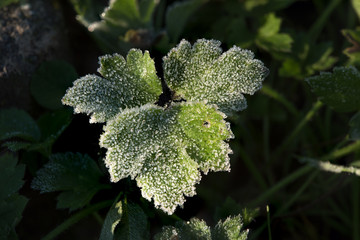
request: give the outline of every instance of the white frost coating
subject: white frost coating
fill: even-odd
[[[163,60],[164,76],[166,81],[172,90],[175,90],[177,94],[187,100],[196,101],[208,100],[211,103],[217,104],[222,112],[229,114],[233,111],[238,111],[246,108],[246,100],[243,94],[252,94],[261,88],[262,82],[268,73],[268,69],[264,66],[262,62],[254,58],[254,54],[250,50],[245,50],[235,46],[222,54],[219,41],[200,39],[192,46],[187,40],[182,40],[176,48],[173,48]]]
[[[73,106],[75,113],[81,113],[92,114],[89,122],[104,122],[112,118],[124,109],[140,106],[147,103],[154,103],[158,98],[161,93],[161,83],[157,76],[153,60],[150,57],[148,52],[143,53],[139,50],[133,49],[129,51],[126,62],[120,54],[106,55],[100,58],[100,63],[101,67],[98,70],[103,77],[92,75],[87,75],[75,81],[73,87],[68,89],[62,100],[63,104]]]
[[[177,206],[182,206],[185,201],[185,196],[195,196],[195,184],[199,182],[201,178],[200,170],[206,173],[210,170],[215,171],[229,171],[230,167],[228,154],[232,153],[226,141],[233,136],[228,125],[224,120],[224,114],[218,111],[215,106],[206,105],[202,102],[183,102],[166,109],[150,104],[137,108],[127,109],[119,114],[104,127],[104,132],[100,139],[100,145],[108,149],[105,161],[111,177],[111,181],[116,182],[128,176],[136,180],[138,185],[141,189],[143,197],[149,200],[153,199],[155,206],[170,214],[174,212]]]

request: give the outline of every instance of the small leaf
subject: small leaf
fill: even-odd
[[[149,235],[147,217],[141,207],[133,203],[129,203],[123,202],[123,214],[115,232],[115,238],[113,239],[120,240],[142,240],[149,239]]]
[[[102,174],[94,161],[89,156],[85,155],[70,153],[66,153],[62,154],[57,154],[51,155],[48,163],[43,166],[37,173],[36,177],[32,183],[32,188],[39,190],[41,193],[58,191],[62,191],[58,197],[58,208],[68,208],[72,211],[85,206],[90,201],[97,191],[105,187],[100,184],[99,180]]]
[[[360,140],[360,112],[358,112],[352,117],[349,123],[350,126],[349,137],[352,140]]]
[[[40,131],[36,123],[29,114],[22,110],[14,108],[9,109],[0,109],[0,140],[4,140],[12,138],[19,138],[25,140],[34,141],[38,141],[40,138]]]
[[[170,39],[173,42],[177,42],[190,16],[202,5],[208,1],[209,0],[188,0],[186,1],[176,2],[171,5],[167,10],[166,15],[166,29]]]
[[[290,56],[286,58],[281,67],[279,71],[280,76],[285,77],[291,77],[297,79],[303,79],[316,73],[316,72],[329,69],[337,60],[335,57],[331,56],[333,50],[331,42],[323,42],[314,44],[309,40],[307,35],[304,32],[292,33],[294,41],[292,45],[292,52]]]
[[[249,231],[248,230],[244,231],[240,231],[242,230],[243,223],[242,220],[241,215],[238,215],[234,217],[229,217],[224,221],[219,221],[215,227],[212,232],[212,239],[215,240],[246,240]]]
[[[174,212],[177,205],[182,205],[185,201],[184,196],[192,196],[196,193],[194,185],[200,181],[200,174],[199,169],[206,173],[210,170],[215,171],[230,171],[228,154],[232,152],[225,140],[232,138],[232,134],[227,123],[223,120],[224,115],[214,107],[200,103],[185,102],[175,104],[171,107],[166,109],[150,104],[137,108],[129,109],[124,111],[106,125],[104,132],[100,139],[100,145],[108,149],[105,161],[111,177],[111,181],[116,182],[128,176],[136,180],[139,187],[141,187],[143,197],[149,200],[154,199],[155,206],[170,214]]]
[[[109,6],[105,8],[101,14],[93,14],[99,10],[99,1],[83,0],[71,0],[78,14],[77,19],[84,25],[97,41],[104,52],[118,52],[125,54],[130,48],[135,47],[144,49],[148,49],[153,44],[154,40],[158,35],[154,30],[152,23],[153,16],[155,8],[160,1],[154,0],[113,0],[109,1]]]
[[[21,164],[17,165],[17,159],[13,155],[5,154],[0,157],[0,239],[8,239],[9,235],[15,233],[15,228],[16,224],[20,221],[22,213],[25,207],[28,200],[22,196],[17,193],[24,183],[23,179],[25,170],[25,165]]]
[[[50,144],[54,144],[53,143],[61,134],[68,126],[70,124],[72,117],[72,112],[67,109],[63,109],[59,110],[46,113],[40,116],[38,120],[37,119],[37,123],[41,131],[41,140],[46,142],[50,142]]]
[[[78,77],[75,69],[68,62],[57,60],[59,61],[55,61],[45,62],[41,64],[32,77],[31,82],[30,89],[32,94],[36,100],[40,105],[44,107],[52,110],[57,109],[62,107],[61,100],[62,96],[64,95],[67,88],[71,86],[72,82]]]
[[[342,33],[345,37],[352,45],[351,47],[346,48],[343,52],[350,58],[349,60],[349,64],[356,65],[360,65],[360,29],[358,26],[355,30],[345,29],[344,29],[341,31]]]
[[[258,29],[258,34],[256,40],[257,45],[267,51],[290,52],[291,50],[291,45],[293,41],[290,35],[283,33],[279,33],[281,24],[281,19],[276,17],[274,13],[269,13],[265,18],[265,22],[263,26]]]
[[[112,207],[109,211],[104,222],[100,236],[100,240],[112,240],[114,239],[119,240],[123,239],[140,240],[149,239],[149,234],[147,224],[147,217],[142,209],[138,205],[131,203],[127,203],[127,201],[120,201],[115,204]]]
[[[246,100],[243,94],[253,94],[261,88],[262,82],[268,73],[268,69],[264,66],[262,62],[254,58],[254,54],[248,50],[244,50],[235,46],[226,52],[222,54],[219,41],[201,39],[196,42],[193,47],[186,40],[182,40],[179,45],[171,50],[167,56],[163,58],[164,77],[170,88],[181,98],[191,101],[201,101],[206,100],[210,103],[218,105],[220,110],[230,115],[233,110],[237,111],[245,109],[247,105]]]
[[[123,215],[122,201],[119,201],[111,207],[107,214],[101,231],[99,240],[113,240],[114,238],[115,233],[115,229],[120,222]]]
[[[357,69],[353,67],[336,67],[333,69],[333,73],[327,72],[321,72],[320,75],[307,78],[306,80],[309,84],[313,92],[318,96],[321,101],[333,107],[336,111],[345,112],[355,111],[360,109],[360,75]]]
[[[101,5],[100,1],[94,0],[70,0],[77,14],[77,20],[78,20],[87,27],[90,23],[95,22],[100,20],[100,16],[99,15],[101,11],[105,8]]]
[[[140,106],[147,103],[155,103],[162,91],[161,87],[161,83],[156,74],[154,63],[147,51],[143,54],[140,50],[133,49],[128,53],[126,61],[122,56],[117,54],[111,55],[106,55],[100,58],[101,67],[97,70],[104,78],[94,75],[88,75],[75,81],[73,87],[67,90],[66,95],[62,98],[63,103],[74,107],[76,113],[83,113],[92,114],[89,122],[104,122],[112,118],[124,109]]]

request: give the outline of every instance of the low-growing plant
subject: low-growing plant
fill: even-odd
[[[253,0],[236,1],[190,0],[179,1],[151,0],[112,0],[108,3],[92,0],[69,0],[68,4],[58,2],[65,12],[71,10],[82,25],[67,26],[76,34],[68,36],[73,42],[80,33],[89,41],[74,42],[74,67],[65,61],[51,61],[42,63],[29,80],[29,89],[34,101],[32,110],[27,111],[14,107],[0,109],[0,177],[0,239],[56,239],[90,238],[114,239],[360,239],[360,115],[359,30],[356,26],[360,18],[360,1],[320,0],[313,1]],[[15,9],[19,1],[23,8],[31,8],[31,0],[4,1],[0,6],[4,10]],[[101,51],[106,55],[99,57],[98,70],[92,68],[91,59],[96,59]],[[94,54],[87,60],[81,45],[86,46],[86,54]]]

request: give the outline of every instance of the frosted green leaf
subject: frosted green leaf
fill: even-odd
[[[210,227],[207,226],[205,222],[196,218],[193,218],[189,220],[191,221],[185,222],[177,222],[175,227],[168,226],[164,227],[163,228],[162,232],[155,235],[154,239],[157,240],[180,239],[179,240],[195,239],[200,240],[211,240],[211,234]]]
[[[163,227],[162,232],[155,235],[154,240],[163,240],[174,239],[185,240],[189,239],[210,240],[246,240],[247,238],[248,230],[242,231],[242,226],[243,224],[240,215],[233,217],[229,217],[224,221],[219,221],[213,230],[209,228],[205,222],[196,218],[192,218],[190,221],[186,222],[181,221],[176,223],[175,227],[171,226],[167,226]]]
[[[199,182],[201,177],[199,170],[206,173],[210,170],[215,171],[230,171],[228,154],[232,152],[225,141],[233,137],[228,124],[223,120],[225,116],[212,105],[206,105],[202,102],[178,102],[166,109],[150,104],[145,105],[139,108],[128,109],[119,114],[104,127],[104,132],[100,139],[100,145],[108,149],[105,161],[111,177],[111,181],[116,182],[129,176],[136,181],[142,192],[143,197],[149,200],[153,199],[156,207],[160,208],[169,214],[173,213],[178,205],[182,206],[185,201],[184,196],[193,196],[195,192],[195,184]]]
[[[48,163],[43,166],[37,173],[36,177],[32,183],[32,188],[38,190],[42,193],[58,191],[62,191],[58,197],[58,208],[70,208],[70,211],[83,207],[91,200],[95,193],[106,186],[101,185],[99,181],[102,174],[93,159],[86,155],[70,153],[65,153],[63,154],[57,154],[51,155]]]
[[[210,103],[218,105],[220,110],[230,115],[233,110],[237,111],[245,109],[247,105],[246,100],[243,94],[253,94],[261,88],[262,82],[268,73],[268,70],[261,61],[254,59],[254,55],[251,51],[242,49],[235,46],[223,54],[220,46],[221,42],[214,40],[199,39],[193,46],[186,40],[182,40],[178,46],[170,51],[167,56],[163,58],[164,77],[170,88],[175,91],[178,98],[183,98],[189,101],[201,101],[206,100]]]
[[[307,78],[306,80],[309,84],[312,90],[319,98],[323,102],[331,106],[337,111],[346,112],[360,110],[360,73],[356,68],[352,67],[336,67],[333,69],[333,73],[327,72],[321,72],[320,75]]]
[[[225,220],[223,221],[219,221],[215,227],[212,232],[212,239],[215,240],[246,240],[249,231],[248,230],[242,231],[242,228],[243,224],[241,215],[238,215],[234,217],[229,217]]]
[[[18,194],[18,190],[23,186],[24,181],[22,180],[24,176],[25,169],[25,165],[21,164],[17,165],[17,159],[13,155],[7,154],[3,154],[0,158],[0,239],[10,239],[10,235],[16,236],[15,229],[16,224],[21,220],[22,214],[28,200],[25,197]]]
[[[104,122],[112,118],[124,109],[140,106],[147,103],[155,103],[162,91],[161,87],[161,83],[156,74],[154,63],[147,51],[143,54],[140,50],[133,49],[129,51],[126,61],[120,54],[106,55],[100,58],[100,62],[101,66],[98,70],[103,77],[95,75],[87,75],[75,81],[73,87],[67,90],[66,95],[62,98],[63,104],[73,106],[76,113],[82,113],[91,114],[90,122]]]

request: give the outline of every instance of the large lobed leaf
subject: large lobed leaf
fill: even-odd
[[[62,100],[63,104],[69,105],[74,107],[76,113],[84,113],[91,114],[90,122],[103,122],[107,121],[126,108],[137,107],[147,103],[155,103],[162,90],[160,81],[156,75],[154,63],[147,51],[143,54],[140,50],[133,49],[129,51],[126,61],[120,54],[106,55],[100,58],[100,62],[101,66],[98,70],[103,77],[95,75],[87,75],[75,81],[73,87],[67,90],[66,94]]]
[[[230,115],[233,110],[237,111],[245,109],[247,105],[246,100],[243,94],[253,94],[261,88],[262,82],[268,73],[268,70],[260,60],[254,59],[254,55],[251,51],[242,49],[235,46],[222,54],[222,50],[220,47],[221,42],[214,40],[199,39],[193,46],[186,40],[182,40],[179,45],[171,50],[167,56],[163,58],[164,77],[170,88],[175,91],[179,98],[183,98],[189,101],[199,101],[206,100],[210,103],[218,105],[220,110]]]
[[[332,73],[328,72],[321,72],[320,75],[307,78],[306,80],[309,84],[313,92],[318,96],[320,100],[334,108],[337,111],[346,112],[360,110],[360,74],[358,70],[354,67],[335,67]]]
[[[182,205],[185,201],[184,196],[193,196],[195,192],[195,184],[199,182],[201,177],[199,170],[206,173],[210,170],[215,171],[230,171],[228,154],[232,151],[224,140],[230,139],[232,135],[228,124],[223,120],[224,115],[213,106],[198,102],[183,102],[166,109],[150,104],[137,108],[125,110],[106,125],[100,140],[100,145],[108,149],[105,162],[109,170],[112,182],[116,182],[128,176],[136,180],[138,185],[141,189],[143,197],[149,200],[153,199],[156,207],[160,208],[169,214],[173,213],[178,205]]]

